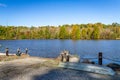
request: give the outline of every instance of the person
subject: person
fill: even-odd
[[[67,51],[66,58],[66,62],[69,62],[69,57],[70,59],[69,53]]]
[[[24,53],[28,54],[28,48],[26,48],[26,52]]]
[[[62,51],[60,54],[61,58],[61,62],[63,62],[64,58],[64,53]]]
[[[18,48],[17,51],[16,55],[19,56],[21,55],[20,48]]]
[[[20,48],[18,48],[17,51],[18,54],[20,52]]]
[[[64,51],[64,56],[65,62],[69,62],[69,51],[65,50]]]
[[[9,51],[9,48],[6,48],[6,56],[10,56],[8,55]]]

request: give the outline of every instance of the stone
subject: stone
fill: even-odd
[[[83,59],[82,63],[93,64],[95,64],[95,62],[93,61],[88,60],[90,59]]]
[[[106,66],[109,67],[116,71],[120,71],[120,65],[116,63],[111,63]]]
[[[70,56],[69,62],[80,62],[80,58],[73,56],[71,58]]]

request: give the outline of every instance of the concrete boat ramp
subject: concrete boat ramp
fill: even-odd
[[[103,66],[93,64],[79,63],[66,62],[64,63],[65,62],[60,62],[58,66],[59,67],[71,69],[78,70],[86,71],[100,74],[111,75],[115,75],[115,70],[114,72],[111,68]]]

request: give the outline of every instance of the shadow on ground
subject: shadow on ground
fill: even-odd
[[[41,75],[37,75],[33,76],[32,80],[120,80],[120,77],[116,76],[113,76],[103,75],[91,73],[82,71],[79,71],[67,69],[57,68],[59,69],[54,69],[49,71],[48,73]]]
[[[18,76],[23,73],[23,71],[25,68],[21,66],[17,67],[19,66],[9,65],[3,65],[5,66],[0,66],[0,80],[10,80],[15,77]]]

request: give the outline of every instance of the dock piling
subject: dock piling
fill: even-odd
[[[101,65],[102,65],[102,52],[99,52],[98,55],[98,64]]]

